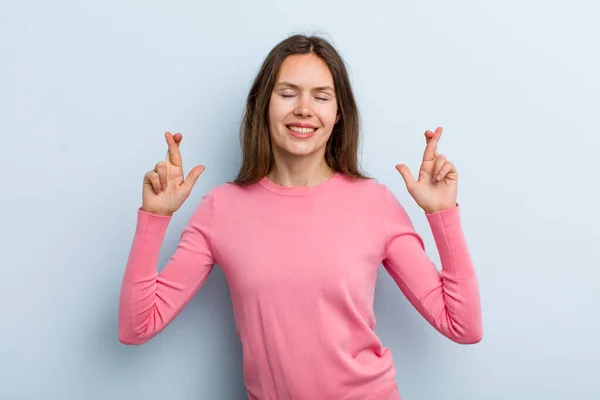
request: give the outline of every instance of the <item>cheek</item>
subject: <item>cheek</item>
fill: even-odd
[[[269,105],[269,122],[271,126],[276,125],[281,123],[290,112],[286,106],[286,105],[278,101],[274,101],[272,100]]]
[[[325,125],[329,127],[333,127],[334,124],[335,126],[335,122],[337,114],[337,107],[335,104],[331,104],[324,107],[321,111],[320,116],[321,120]]]

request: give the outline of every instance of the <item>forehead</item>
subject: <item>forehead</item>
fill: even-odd
[[[276,82],[286,81],[302,87],[309,87],[334,86],[333,77],[326,63],[321,58],[311,53],[310,54],[294,55],[288,56],[283,62],[278,73]]]

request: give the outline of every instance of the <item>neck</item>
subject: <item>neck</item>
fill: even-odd
[[[292,160],[284,160],[279,157],[275,156],[274,165],[267,175],[267,178],[278,185],[289,187],[295,187],[312,186],[320,184],[331,178],[336,173],[327,164],[324,158],[320,158],[316,162],[308,157],[296,157]]]

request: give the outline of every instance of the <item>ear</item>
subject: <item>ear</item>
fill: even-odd
[[[339,112],[336,117],[336,119],[334,125],[338,123],[341,117],[341,115]]]

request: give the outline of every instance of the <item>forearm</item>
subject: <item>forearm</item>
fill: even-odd
[[[440,327],[449,338],[461,343],[473,343],[481,340],[482,329],[480,295],[475,271],[460,221],[459,207],[449,210],[427,215],[442,265],[440,294],[437,309]]]
[[[121,342],[128,344],[140,344],[145,342],[157,333],[156,314],[155,301],[157,289],[157,266],[162,243],[170,218],[168,217],[151,215],[138,210],[138,220],[135,233],[123,277],[119,305],[118,335]]]

